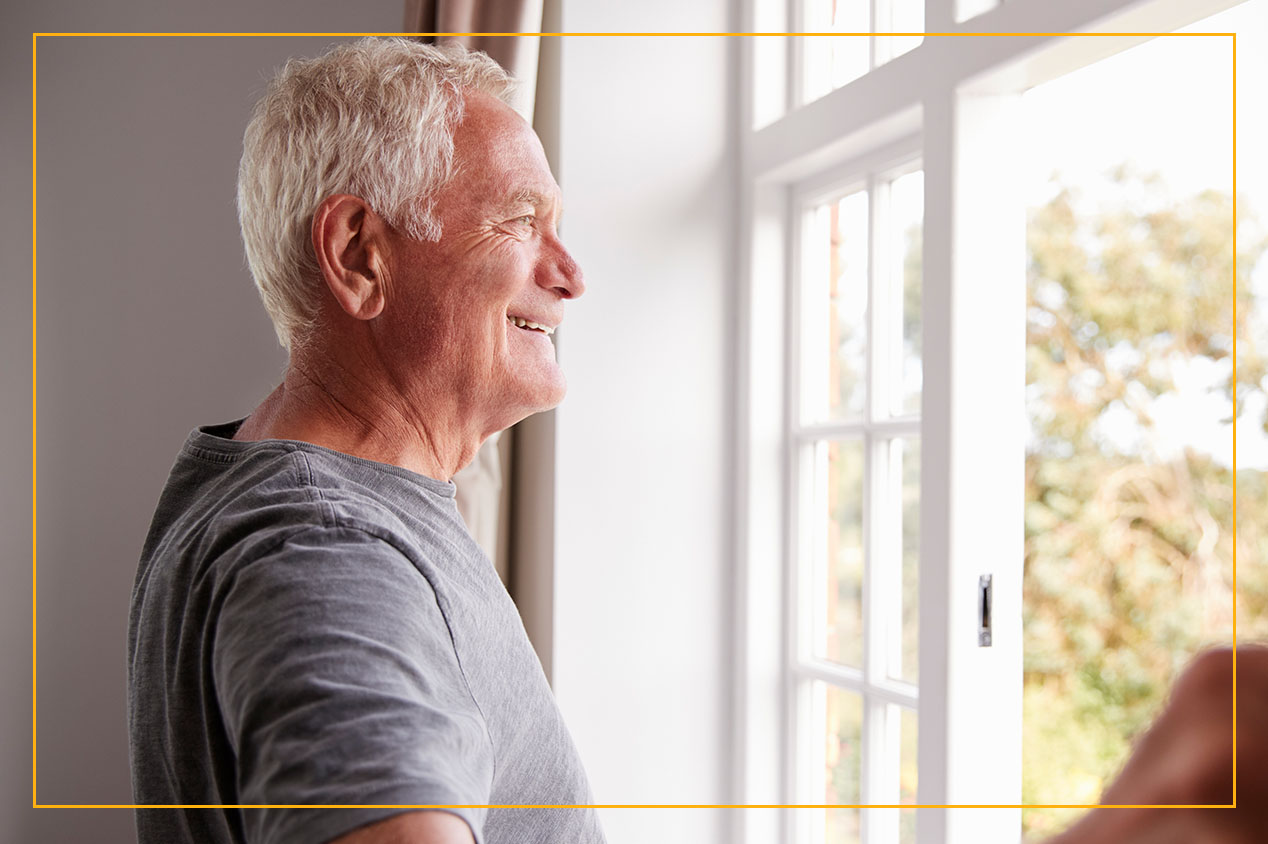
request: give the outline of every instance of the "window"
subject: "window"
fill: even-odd
[[[800,231],[796,372],[792,438],[797,542],[793,741],[798,803],[915,803],[918,658],[918,546],[921,364],[919,356],[922,171],[911,161],[904,166],[824,189],[811,186],[799,192],[797,220]],[[799,815],[806,841],[914,841],[914,811],[844,809]]]
[[[793,804],[1021,804],[1022,798],[1024,488],[1026,465],[1026,209],[1022,92],[1148,40],[1139,37],[1065,38],[944,38],[910,42],[877,36],[749,39],[744,54],[745,108],[739,116],[742,242],[739,329],[737,696],[737,802]],[[1176,30],[1213,11],[1203,4],[1112,2],[1090,7],[1036,0],[928,0],[920,5],[751,1],[751,30],[906,31],[908,19],[933,32],[1159,32]],[[743,814],[736,839],[753,844],[1019,842],[1021,810],[829,808]],[[989,608],[980,601],[982,583],[989,583]],[[990,637],[979,637],[988,608]]]
[[[799,103],[810,102],[864,75],[873,69],[915,48],[922,40],[922,36],[909,34],[922,32],[924,27],[924,0],[799,0],[800,21],[796,31],[809,32],[878,33],[871,37],[843,36],[820,36],[801,39],[795,42],[800,55],[799,94],[795,99]]]
[[[755,0],[752,17],[753,31],[776,32],[783,31],[808,32],[825,34],[790,39],[762,38],[747,46],[762,72],[751,80],[751,125],[759,128],[784,115],[790,103],[797,107],[813,102],[916,48],[923,40],[922,33],[925,27],[925,0]],[[857,33],[876,33],[861,38]]]

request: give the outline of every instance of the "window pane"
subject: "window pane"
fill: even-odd
[[[867,360],[868,248],[868,198],[866,192],[856,192],[831,204],[829,208],[830,243],[828,304],[829,322],[828,413],[830,420],[860,419],[865,408]],[[811,384],[810,389],[820,389],[819,385]]]
[[[1000,0],[956,0],[955,6],[956,12],[955,19],[957,23],[965,21],[996,8],[1000,5]]]
[[[899,706],[901,713],[901,725],[899,781],[899,803],[915,804],[917,800],[917,730],[918,718],[915,710]],[[914,840],[914,814],[904,811],[900,817],[901,840]],[[911,835],[907,835],[908,824],[911,828]]]
[[[917,819],[916,810],[912,809],[904,809],[899,811],[899,840],[900,844],[916,844],[916,823]]]
[[[857,804],[861,802],[863,703],[862,696],[857,693],[817,683],[825,688],[825,791],[822,802],[836,804]],[[829,841],[846,841],[857,840],[857,812],[840,817],[829,813]]]
[[[799,777],[797,803],[848,805],[861,803],[863,720],[863,700],[861,694],[819,681],[808,681],[799,687],[799,767],[804,777]],[[860,815],[858,809],[796,810],[794,817],[798,831],[796,840],[810,844],[860,844]]]
[[[870,37],[856,36],[814,36],[802,38],[803,60],[803,102],[810,102],[866,74],[870,66]],[[806,32],[871,32],[870,4],[864,0],[805,0],[803,8],[803,25]]]
[[[861,840],[860,833],[860,810],[851,808],[830,809],[825,812],[826,827],[825,834],[825,844],[855,844]]]
[[[892,25],[889,32],[920,33],[924,31],[924,0],[891,0]],[[920,35],[904,35],[890,38],[889,57],[896,57],[910,51],[920,44],[924,38]]]
[[[875,524],[877,532],[868,569],[872,581],[880,628],[876,633],[884,636],[884,670],[887,676],[915,684],[918,680],[918,570],[920,479],[919,475],[920,447],[919,438],[893,438],[882,443],[877,458],[878,483],[873,487],[877,495]]]
[[[918,34],[891,36],[882,33],[922,33],[924,28],[924,0],[875,0],[875,18],[869,0],[802,0],[802,30],[808,32],[855,33],[851,35],[805,37],[801,39],[802,59],[802,103],[810,102],[865,75],[872,69],[915,48],[924,38]],[[875,37],[861,33],[878,33]]]
[[[901,324],[901,331],[896,331],[893,345],[898,357],[892,376],[898,381],[890,391],[894,398],[891,409],[896,415],[919,414],[921,406],[921,391],[923,378],[921,342],[923,195],[923,171],[919,171],[896,178],[890,185],[887,242],[888,284],[892,294],[890,300],[896,303],[894,311]]]
[[[918,683],[919,595],[920,478],[920,440],[915,438],[897,440],[901,466],[900,470],[901,482],[902,608],[901,658],[899,678],[912,683]]]
[[[830,660],[857,667],[862,667],[863,641],[863,521],[864,461],[862,440],[823,442],[818,450],[826,456],[827,508],[827,582],[824,586],[825,611],[827,620],[823,656]]]
[[[880,702],[873,699],[869,705],[870,722],[867,729],[871,742],[864,765],[871,788],[865,796],[866,803],[889,806],[896,804],[914,805],[916,801],[916,710],[897,704]],[[867,828],[866,838],[867,842],[914,843],[915,811],[893,808],[873,808],[864,810],[864,823]]]

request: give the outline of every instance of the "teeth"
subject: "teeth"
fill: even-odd
[[[508,316],[509,320],[518,327],[531,329],[540,331],[548,335],[553,334],[554,330],[553,328],[535,323],[519,317],[512,316]]]

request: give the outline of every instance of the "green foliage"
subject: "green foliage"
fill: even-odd
[[[1023,743],[1028,748],[1043,748],[1042,763],[1025,765],[1023,769],[1023,794],[1026,802],[1045,804],[1094,804],[1107,783],[1099,772],[1113,769],[1126,752],[1128,745],[1121,733],[1097,717],[1096,693],[1076,682],[1072,693],[1060,685],[1033,681],[1026,684],[1023,699],[1025,713]],[[1079,809],[1027,810],[1026,833],[1038,837],[1047,837],[1057,832],[1081,814]],[[1049,773],[1054,770],[1069,772],[1058,778]]]
[[[1268,244],[1245,208],[1239,209],[1239,255],[1233,256],[1233,201],[1213,190],[1176,202],[1159,180],[1121,169],[1113,175],[1114,198],[1094,206],[1074,189],[1062,189],[1029,220],[1027,392],[1033,436],[1026,462],[1024,613],[1025,724],[1023,802],[1092,802],[1124,758],[1131,742],[1159,710],[1174,674],[1201,646],[1233,639],[1233,471],[1202,453],[1169,449],[1158,434],[1159,399],[1180,394],[1179,381],[1196,371],[1214,373],[1209,391],[1227,398],[1228,418],[1267,386],[1263,343],[1248,279]],[[1239,638],[1268,636],[1268,538],[1253,516],[1268,507],[1268,488],[1260,471],[1243,471],[1237,478]],[[1069,821],[1069,814],[1027,809],[1022,816],[1027,835],[1052,833]],[[1233,379],[1234,334],[1237,338],[1237,378]]]

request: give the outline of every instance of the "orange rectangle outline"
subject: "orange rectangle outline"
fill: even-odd
[[[1233,803],[1222,804],[552,804],[40,804],[37,797],[37,524],[37,261],[37,51],[39,38],[134,37],[453,37],[474,36],[523,37],[847,37],[897,36],[944,37],[1230,37],[1232,45],[1233,137],[1233,385],[1237,384],[1237,219],[1236,136],[1236,32],[1098,32],[1094,33],[1048,32],[884,32],[576,32],[496,33],[448,32],[440,33],[372,32],[32,32],[32,498],[32,809],[112,809],[379,808],[426,809],[449,808],[528,808],[665,809],[709,808],[856,809],[1025,809],[1168,808],[1181,809],[1212,808],[1236,809],[1237,801],[1237,459],[1236,418],[1233,424],[1233,747]]]

